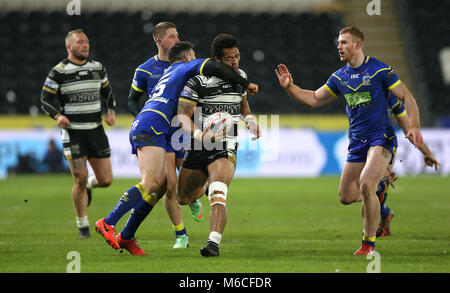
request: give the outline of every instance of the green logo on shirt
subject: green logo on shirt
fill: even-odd
[[[371,99],[370,92],[355,92],[357,93],[345,94],[345,98],[349,107],[353,108],[359,106],[363,106],[367,105],[371,103]]]

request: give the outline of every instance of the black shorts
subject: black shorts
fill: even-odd
[[[236,166],[237,153],[237,149],[228,149],[223,150],[190,150],[186,152],[184,159],[182,163],[182,167],[189,169],[196,170],[202,170],[207,176],[208,174],[207,167],[211,164],[216,160],[220,158],[224,158],[228,159]]]
[[[64,155],[66,159],[75,159],[86,156],[89,158],[110,158],[110,149],[108,139],[102,125],[94,129],[84,130],[65,129],[61,129],[61,134],[62,138]]]

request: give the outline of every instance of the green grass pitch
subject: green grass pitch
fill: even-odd
[[[70,175],[47,175],[43,176],[17,176],[0,181],[0,273],[65,273],[69,261],[66,256],[73,250],[80,253],[81,273],[140,272],[159,273],[365,273],[370,260],[363,256],[352,256],[353,252],[360,246],[362,224],[360,203],[347,206],[340,204],[337,194],[339,177],[272,179],[234,179],[230,187],[227,204],[228,219],[220,250],[221,256],[217,258],[203,258],[199,252],[209,234],[209,206],[206,198],[202,197],[205,214],[204,220],[198,224],[191,218],[188,207],[183,207],[184,222],[189,234],[190,248],[173,250],[174,236],[169,219],[161,201],[140,228],[136,236],[141,246],[149,255],[141,257],[132,256],[126,251],[120,253],[111,249],[92,227],[96,220],[107,215],[125,190],[137,183],[138,179],[116,179],[108,189],[95,189],[92,203],[88,210],[92,237],[88,239],[78,239],[74,212],[70,195],[72,183]],[[448,273],[450,266],[450,181],[448,177],[433,176],[401,177],[396,183],[396,188],[389,191],[388,205],[394,210],[395,216],[391,225],[392,236],[377,239],[377,250],[380,254],[380,269],[382,273]],[[121,230],[128,218],[128,214],[117,224],[117,231]]]

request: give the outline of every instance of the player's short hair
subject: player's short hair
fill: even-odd
[[[193,44],[187,41],[181,41],[176,43],[169,49],[167,53],[169,61],[172,65],[175,61],[183,59],[183,54],[184,54],[188,52],[195,47],[194,46]]]
[[[75,29],[70,31],[66,34],[65,41],[65,42],[67,45],[70,38],[73,34],[80,33],[84,33],[85,35],[85,33],[83,29]]]
[[[364,40],[364,35],[362,31],[359,28],[350,26],[351,27],[345,27],[339,31],[339,35],[341,35],[345,33],[349,33],[353,38],[355,42],[355,38],[363,42]]]
[[[217,35],[213,41],[211,45],[211,53],[212,57],[216,57],[220,59],[222,58],[224,54],[223,49],[227,49],[231,48],[238,47],[239,43],[237,39],[233,36],[228,34],[220,33],[222,34]]]
[[[152,31],[154,41],[156,41],[157,38],[163,38],[165,35],[167,30],[171,28],[177,28],[175,24],[171,22],[167,22],[167,21],[165,22],[161,22],[156,25],[153,30],[153,33]]]

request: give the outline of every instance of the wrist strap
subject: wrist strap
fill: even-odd
[[[249,122],[252,121],[256,123],[256,116],[252,114],[248,114],[250,115],[245,116],[244,121],[246,124],[247,126]]]
[[[195,129],[192,136],[193,136],[193,138],[199,141],[202,141],[202,131],[199,129]]]

